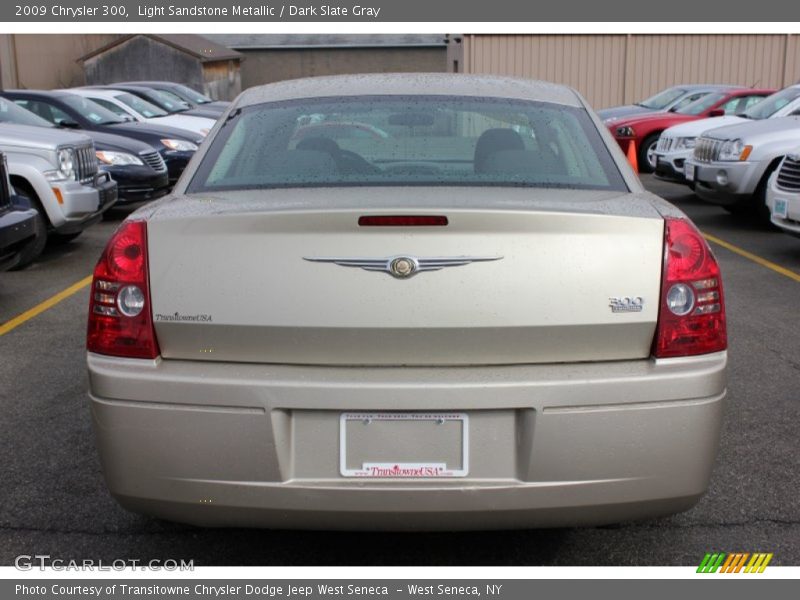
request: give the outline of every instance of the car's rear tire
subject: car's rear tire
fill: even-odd
[[[652,134],[645,138],[639,149],[638,164],[640,173],[650,173],[654,171],[656,167],[655,162],[655,151],[661,132]]]
[[[14,187],[19,191],[20,195],[25,196],[28,200],[32,208],[36,209],[37,213],[34,222],[34,239],[27,244],[20,253],[19,262],[10,270],[20,270],[25,268],[35,261],[42,253],[46,245],[48,237],[48,223],[41,203],[32,188],[28,185],[15,182]]]

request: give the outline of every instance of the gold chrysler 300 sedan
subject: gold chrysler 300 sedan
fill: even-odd
[[[681,211],[645,191],[606,129],[575,90],[536,81],[451,75],[374,75],[297,80],[249,89],[229,107],[170,196],[133,213],[112,236],[94,272],[88,330],[88,363],[93,421],[108,488],[130,510],[200,525],[324,528],[414,529],[503,528],[598,524],[667,514],[690,508],[707,489],[718,443],[726,380],[726,326],[720,270],[701,234]]]

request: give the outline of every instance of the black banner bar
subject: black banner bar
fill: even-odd
[[[676,598],[721,597],[731,600],[756,597],[775,598],[795,597],[796,581],[785,579],[758,579],[758,575],[740,575],[728,577],[699,577],[694,579],[650,580],[517,580],[390,580],[368,579],[302,580],[198,580],[194,579],[118,580],[79,580],[75,579],[7,580],[0,582],[0,597],[5,599],[56,600],[83,600],[94,598],[105,600],[276,600],[478,600],[523,600],[561,598],[611,599],[618,600],[672,600]]]
[[[509,0],[343,0],[286,2],[211,0],[63,0],[57,1],[14,0],[0,4],[0,17],[7,22],[247,22],[306,22],[313,23],[336,22],[682,22],[706,22],[713,25],[722,22],[773,22],[788,23],[800,21],[800,3],[783,0],[762,0],[755,2],[740,0],[704,0],[671,0],[667,2],[644,2],[640,0],[562,0],[558,2]]]

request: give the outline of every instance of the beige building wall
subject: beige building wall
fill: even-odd
[[[572,86],[584,95],[592,106],[598,108],[634,102],[671,85],[686,83],[728,83],[737,85],[779,88],[800,81],[800,45],[796,36],[779,34],[771,35],[471,35],[463,35],[458,53],[451,52],[450,70],[454,70],[453,60],[459,60],[459,70],[467,73],[498,74],[547,80]]]
[[[18,79],[16,67],[14,37],[13,35],[0,35],[0,88],[5,89],[16,88]]]
[[[70,87],[85,84],[83,68],[75,60],[87,53],[108,43],[118,36],[111,34],[62,35],[58,34],[29,34],[24,35],[2,34],[0,38],[0,63],[2,70],[2,83],[5,88],[46,89]]]
[[[436,48],[391,47],[387,48],[329,48],[275,49],[253,50],[244,48],[238,49],[246,56],[241,67],[242,88],[246,88],[267,83],[296,78],[316,76],[359,73],[402,72],[445,72],[447,68],[446,47]]]
[[[418,47],[397,45],[385,47],[318,47],[298,48],[242,49],[245,59],[241,65],[241,72],[237,69],[231,72],[228,64],[203,65],[211,97],[228,98],[236,95],[240,89],[281,80],[320,75],[377,72],[409,72],[422,71],[445,72],[448,68],[446,47]],[[58,34],[0,34],[0,82],[4,88],[50,89],[77,86],[87,83],[84,71],[77,59],[119,37],[113,34],[62,35]]]

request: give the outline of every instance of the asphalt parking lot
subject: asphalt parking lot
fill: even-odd
[[[0,325],[0,398],[0,450],[4,459],[0,465],[0,564],[10,565],[19,554],[46,554],[59,559],[190,559],[199,565],[697,565],[706,551],[774,552],[773,565],[800,565],[800,442],[800,318],[800,240],[761,228],[697,200],[686,188],[643,177],[648,188],[680,206],[710,238],[722,268],[726,288],[730,350],[729,395],[721,448],[709,493],[693,510],[669,518],[598,528],[476,533],[388,534],[198,529],[131,514],[118,507],[105,489],[91,429],[87,401],[84,350],[88,287],[82,286],[117,221],[101,222],[70,244],[49,248],[37,264],[25,271],[0,274]],[[36,315],[27,311],[78,282],[80,290]]]

